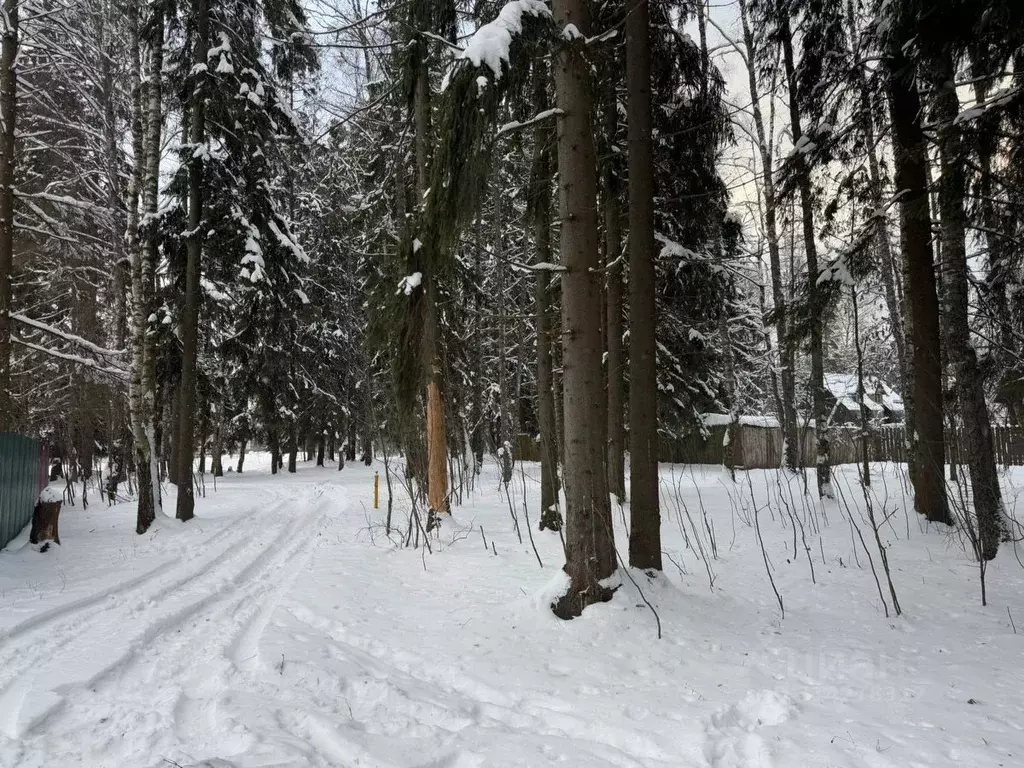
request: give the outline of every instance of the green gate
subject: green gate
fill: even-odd
[[[36,500],[42,488],[46,483],[46,463],[39,441],[13,433],[0,432],[0,549],[6,546],[31,521]]]

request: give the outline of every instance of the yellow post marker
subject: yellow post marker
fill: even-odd
[[[374,499],[373,508],[378,510],[379,506],[379,472],[375,472],[374,485]]]

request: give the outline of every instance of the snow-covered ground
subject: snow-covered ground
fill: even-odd
[[[270,476],[265,457],[242,476],[227,476],[197,502],[198,518],[185,525],[162,519],[147,536],[135,536],[131,504],[63,510],[60,545],[41,555],[27,545],[27,532],[0,555],[0,765],[10,768],[205,766],[373,766],[407,768],[575,767],[860,768],[1024,766],[1024,569],[1008,547],[988,570],[989,607],[981,608],[976,569],[955,535],[926,528],[902,507],[903,481],[891,466],[872,490],[903,616],[896,617],[853,466],[844,468],[836,483],[840,501],[818,510],[803,501],[801,480],[770,472],[741,473],[734,487],[713,467],[663,467],[665,578],[655,581],[633,572],[613,600],[566,624],[552,617],[542,600],[562,562],[558,535],[533,531],[542,569],[531,547],[522,513],[523,487],[536,524],[537,466],[516,474],[513,506],[524,528],[521,545],[492,467],[429,552],[391,545],[372,506],[372,469],[349,465],[342,472],[301,463],[298,474]],[[1011,510],[1024,474],[1004,476]],[[887,618],[869,562],[870,552],[890,614]],[[766,557],[785,609],[784,620],[766,570]],[[616,508],[620,552],[625,550],[624,519]]]

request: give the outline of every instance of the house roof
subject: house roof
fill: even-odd
[[[879,378],[871,376],[864,376],[864,385],[866,392],[864,403],[868,410],[874,413],[881,413],[885,410],[895,413],[902,413],[904,409],[903,398],[887,384]],[[858,401],[858,379],[856,375],[844,373],[824,373],[824,386],[842,406],[851,411],[859,411],[860,405]],[[875,401],[872,396],[881,393],[881,403]]]

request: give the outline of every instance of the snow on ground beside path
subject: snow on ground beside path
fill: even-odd
[[[301,463],[297,475],[270,476],[265,459],[241,476],[229,475],[197,503],[198,519],[184,525],[165,518],[147,536],[134,535],[132,504],[63,510],[60,545],[44,555],[31,550],[25,534],[0,555],[0,766],[15,768],[206,766],[217,768],[352,766],[411,768],[535,767],[894,768],[1024,765],[1022,644],[1024,640],[1024,570],[1007,547],[989,569],[989,608],[980,607],[975,566],[949,531],[928,530],[901,506],[903,481],[890,465],[883,484],[876,473],[872,496],[889,515],[883,529],[903,616],[886,618],[868,560],[842,502],[863,504],[853,467],[844,467],[836,480],[841,501],[816,510],[803,503],[801,478],[755,471],[732,486],[716,467],[662,467],[666,575],[655,580],[631,571],[613,601],[565,624],[540,605],[562,562],[558,536],[534,531],[541,568],[527,538],[521,505],[524,485],[535,525],[538,467],[517,471],[513,504],[524,528],[520,545],[492,466],[429,552],[392,547],[383,533],[383,511],[371,510],[373,469],[349,464],[342,472]],[[782,620],[754,526],[753,509],[787,614]],[[853,512],[877,568],[880,560],[866,519]],[[1004,477],[1011,510],[1024,472]],[[619,550],[625,554],[624,517],[615,509]],[[661,641],[647,600],[655,606],[664,629]]]

